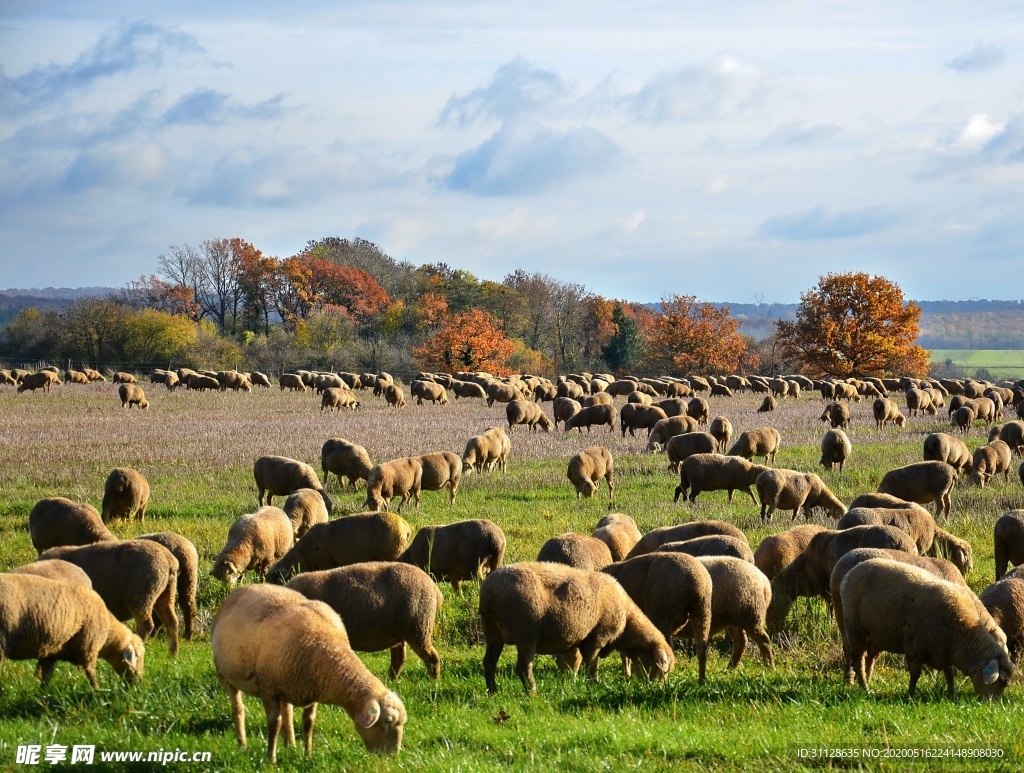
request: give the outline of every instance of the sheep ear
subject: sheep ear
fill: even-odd
[[[370,728],[380,719],[381,709],[379,702],[375,699],[372,699],[367,702],[359,716],[358,721],[363,728]]]
[[[999,664],[997,659],[992,659],[983,670],[983,682],[986,684],[991,684],[995,682],[999,679]]]

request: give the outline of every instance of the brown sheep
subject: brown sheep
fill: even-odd
[[[112,383],[125,384],[134,384],[138,381],[135,376],[129,373],[123,372],[115,372],[112,378]]]
[[[950,508],[950,493],[957,479],[957,471],[945,462],[937,461],[926,461],[903,466],[889,471],[879,484],[878,491],[920,504],[936,502],[936,515],[943,514],[948,515]]]
[[[503,428],[493,426],[481,434],[473,437],[467,442],[462,458],[464,474],[469,474],[475,471],[479,473],[497,468],[505,473],[507,460],[511,446],[509,437]]]
[[[825,528],[817,524],[806,524],[792,527],[788,530],[764,538],[753,555],[755,564],[771,581],[808,546],[812,538]]]
[[[712,452],[692,455],[680,463],[680,484],[675,488],[674,501],[678,502],[681,496],[685,497],[689,488],[689,500],[692,504],[700,492],[707,491],[728,490],[728,502],[731,502],[734,490],[743,490],[750,496],[752,501],[757,504],[752,488],[759,474],[771,468],[753,464],[746,459],[735,456],[723,456]]]
[[[329,514],[332,509],[332,504],[312,467],[298,460],[279,456],[262,456],[254,463],[253,472],[258,491],[258,503],[261,507],[264,503],[264,493],[266,493],[266,504],[271,505],[273,496],[287,496],[300,489],[309,488],[320,493]]]
[[[552,422],[539,405],[524,399],[516,399],[506,404],[506,416],[511,434],[516,424],[524,424],[528,426],[531,434],[538,425],[546,432],[550,432]]]
[[[65,372],[64,379],[66,383],[74,383],[85,384],[89,383],[89,380],[85,373],[79,371],[69,370]],[[2,380],[0,383],[4,383]]]
[[[563,564],[587,571],[600,571],[614,561],[607,543],[595,537],[572,533],[568,533],[547,540],[542,546],[535,560]]]
[[[908,412],[911,417],[916,416],[919,412],[923,412],[929,415],[935,415],[937,411],[930,394],[922,389],[913,388],[908,390],[905,395],[907,404]]]
[[[667,418],[666,414],[660,408],[634,403],[626,403],[619,412],[620,429],[624,438],[628,429],[631,437],[635,436],[635,429],[646,429],[648,437],[658,421]]]
[[[729,447],[733,432],[733,427],[728,417],[720,416],[712,420],[708,428],[708,432],[717,439],[719,448],[724,449]]]
[[[654,402],[653,406],[662,409],[668,418],[683,416],[696,420],[688,416],[687,409],[690,401],[677,397],[673,397]]]
[[[304,392],[308,389],[300,374],[282,374],[279,379],[279,387],[282,392],[286,390]],[[188,387],[192,389],[191,382]]]
[[[136,384],[126,384],[122,383],[118,388],[119,399],[123,408],[129,408],[133,405],[137,406],[140,410],[148,409],[149,405],[142,387]]]
[[[462,460],[455,454],[450,452],[432,452],[418,457],[422,470],[419,491],[438,491],[448,487],[450,495],[450,504],[454,504],[463,468]],[[417,509],[420,503],[418,491],[415,496]]]
[[[229,529],[225,546],[216,557],[211,574],[220,581],[235,585],[245,571],[252,570],[258,580],[262,580],[271,566],[287,553],[294,543],[294,530],[288,515],[281,509],[270,506],[263,506],[254,513],[244,515],[235,520]]]
[[[833,428],[848,428],[851,423],[851,419],[849,405],[838,402],[827,404],[819,420],[827,423]]]
[[[1007,444],[1011,451],[1018,456],[1024,454],[1024,421],[1011,421],[1001,427],[994,427],[990,430],[989,441],[995,440],[994,434],[1000,440]]]
[[[777,407],[777,401],[772,395],[766,395],[757,411],[759,413],[766,413],[775,411]]]
[[[886,424],[890,423],[895,427],[901,427],[905,426],[906,418],[900,411],[896,402],[890,399],[879,397],[873,403],[872,410],[876,425],[876,429],[882,429]]]
[[[609,513],[598,522],[592,536],[603,541],[608,547],[614,561],[622,561],[642,537],[634,521],[630,516],[620,513]]]
[[[514,386],[493,380],[485,389],[487,406],[490,407],[496,402],[507,403],[524,395]],[[559,396],[574,396],[559,393]],[[583,390],[579,390],[581,396]]]
[[[486,397],[483,387],[476,383],[458,380],[453,380],[450,390],[455,399],[464,398],[474,398],[485,399]]]
[[[1024,578],[1016,577],[1007,577],[988,586],[980,595],[980,600],[995,622],[1006,634],[1008,652],[1013,660],[1018,660],[1024,648]]]
[[[697,421],[691,417],[678,415],[658,421],[653,428],[648,438],[647,452],[657,453],[663,450],[671,438],[679,435],[696,432],[698,428]]]
[[[700,454],[717,454],[719,447],[719,441],[712,434],[705,432],[691,432],[672,437],[668,442],[666,449],[669,464],[668,469],[673,472],[678,472],[682,462],[689,457]]]
[[[581,407],[590,407],[596,405],[606,405],[611,406],[614,402],[612,396],[604,391],[600,391],[589,396],[582,402]],[[572,398],[558,398],[561,399],[569,400]]]
[[[216,378],[197,373],[192,373],[186,382],[187,386],[190,391],[202,391],[219,390],[220,385]],[[282,376],[282,380],[286,377]]]
[[[584,408],[564,422],[564,430],[567,432],[575,428],[581,434],[584,427],[590,432],[591,425],[601,426],[607,424],[610,431],[614,431],[614,408],[610,405],[596,405]]]
[[[411,536],[411,529],[408,523],[397,514],[386,513],[360,513],[313,526],[295,544],[267,573],[267,582],[283,584],[300,571],[319,571],[366,561],[395,561],[402,554]]]
[[[887,508],[871,508],[863,507],[851,508],[839,521],[837,528],[841,530],[864,525],[888,525],[901,529],[914,538],[918,554],[924,555],[933,549],[936,524],[931,514],[918,506],[908,503],[908,507],[903,509]]]
[[[423,468],[419,457],[404,457],[375,466],[371,471],[367,480],[367,495],[364,506],[377,511],[389,510],[392,499],[396,496],[401,496],[397,511],[401,511],[403,505],[411,498],[415,498],[418,507],[420,490],[422,483]]]
[[[450,582],[454,591],[459,594],[461,582],[481,579],[501,566],[506,544],[505,534],[495,523],[485,519],[458,521],[448,525],[422,526],[407,548],[396,560],[417,566],[439,580]]]
[[[749,460],[758,457],[765,457],[767,467],[774,464],[776,455],[781,445],[781,437],[779,431],[773,427],[764,427],[758,429],[748,430],[740,434],[735,442],[728,452],[728,456],[736,456]]]
[[[689,401],[687,408],[687,415],[697,420],[698,424],[703,426],[708,424],[710,416],[710,406],[704,398],[700,397],[695,397]]]
[[[774,469],[763,472],[756,477],[755,484],[761,504],[761,518],[764,523],[770,522],[773,512],[777,509],[793,511],[793,521],[802,508],[809,521],[812,509],[819,506],[831,517],[837,519],[846,513],[846,507],[833,493],[817,474],[811,473],[803,473],[791,470]]]
[[[951,422],[953,426],[965,435],[969,433],[977,416],[973,408],[968,405],[964,405],[953,411],[951,418]]]
[[[648,406],[652,405],[653,401],[652,397],[648,394],[637,390],[630,393],[627,397],[627,403],[633,403],[644,406]]]
[[[567,477],[576,489],[577,497],[591,498],[596,492],[603,477],[608,483],[610,502],[614,502],[613,461],[611,453],[605,448],[600,446],[595,446],[584,450],[572,457],[569,463],[567,471]]]
[[[271,387],[271,383],[269,377],[261,372],[253,372],[250,376],[250,380],[253,386],[259,386],[269,388]]]
[[[114,518],[130,520],[137,513],[140,522],[144,522],[150,494],[150,486],[144,476],[136,470],[129,468],[120,468],[112,471],[106,480],[102,505],[102,520],[107,522]]]
[[[674,666],[674,655],[664,636],[648,619],[616,580],[607,574],[584,571],[563,565],[538,562],[505,566],[489,575],[481,586],[479,609],[486,645],[484,669],[488,692],[496,693],[495,670],[505,644],[515,645],[518,651],[516,671],[525,689],[532,692],[536,689],[532,665],[536,654],[573,654],[575,659],[564,664],[577,667],[581,659],[591,679],[597,677],[598,659],[603,650],[618,649],[626,657],[638,660],[644,672],[652,679],[663,679]]]
[[[367,652],[390,650],[391,660],[389,677],[396,680],[404,669],[407,643],[421,659],[432,679],[440,678],[440,658],[432,643],[432,639],[436,616],[443,602],[443,596],[428,575],[415,566],[391,562],[365,562],[323,571],[303,573],[292,579],[286,587],[300,593],[307,598],[326,602],[342,619],[353,650]]]
[[[328,513],[322,497],[319,492],[306,488],[300,489],[288,496],[282,508],[291,523],[295,539],[299,538],[314,524],[328,522]]]
[[[90,505],[85,503],[79,504],[65,498],[45,498],[36,503],[29,515],[29,530],[32,543],[38,554],[54,547],[87,545],[103,541],[117,541],[117,537],[106,528],[98,511]]]
[[[958,438],[945,433],[930,433],[925,438],[923,444],[923,461],[942,461],[953,467],[957,472],[970,474],[973,470],[973,463],[972,456],[964,442]]]
[[[27,574],[42,577],[69,585],[84,587],[91,589],[92,585],[90,578],[81,568],[74,564],[58,559],[38,560],[10,570],[10,574]]]
[[[350,486],[355,491],[358,480],[366,480],[374,466],[365,448],[341,438],[330,438],[323,444],[321,452],[321,464],[324,476],[324,484],[326,486],[330,472],[335,474],[343,488]]]
[[[163,546],[177,559],[179,567],[176,590],[177,602],[182,614],[181,622],[185,638],[191,640],[194,634],[197,620],[197,596],[199,572],[198,564],[199,558],[197,549],[191,541],[179,534],[169,531],[140,535],[135,539],[151,541]],[[154,622],[160,625],[160,619]]]
[[[826,432],[821,441],[821,457],[819,463],[824,469],[831,471],[837,464],[841,473],[852,450],[852,445],[846,433],[840,429],[831,429]]]
[[[348,389],[344,389],[336,387],[330,387],[322,390],[321,411],[328,409],[334,412],[338,411],[343,408],[351,410],[355,410],[360,408],[360,403],[353,393]]]
[[[686,540],[665,543],[660,546],[657,552],[666,552],[683,553],[697,557],[710,556],[730,556],[753,563],[753,555],[747,540],[725,535],[707,535]]]
[[[410,393],[417,399],[417,405],[422,405],[425,399],[434,404],[439,404],[444,405],[448,404],[447,392],[443,386],[436,383],[424,381],[414,382],[410,389]]]
[[[1016,566],[1024,563],[1024,510],[1012,510],[1005,513],[997,519],[994,528],[994,545],[995,577],[997,581],[1003,578],[1009,564]]]
[[[582,407],[578,401],[565,397],[560,397],[555,399],[553,406],[554,425],[556,429],[560,421],[564,423],[581,411]]]
[[[977,448],[974,452],[972,461],[973,467],[972,480],[983,488],[987,482],[1002,472],[1008,483],[1011,465],[1012,455],[1010,448],[1005,442],[997,439],[986,445]]]
[[[745,540],[746,536],[739,528],[730,523],[719,521],[696,521],[688,523],[657,528],[645,534],[627,554],[627,559],[657,551],[661,545],[673,542],[678,542],[711,535],[723,535]]]
[[[393,408],[398,409],[406,406],[406,401],[402,389],[394,384],[384,385],[383,392],[384,399],[388,406]]]

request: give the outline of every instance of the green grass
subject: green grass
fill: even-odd
[[[452,770],[595,770],[612,769],[793,770],[825,767],[797,757],[800,747],[1001,747],[1007,754],[1002,761],[921,763],[922,768],[1012,770],[1024,759],[1024,690],[1013,683],[1000,703],[980,704],[965,677],[958,678],[960,697],[949,702],[941,675],[925,674],[914,702],[904,700],[908,677],[900,658],[884,657],[868,694],[841,684],[839,638],[821,600],[797,602],[789,629],[775,642],[777,669],[767,672],[752,646],[736,671],[727,671],[729,641],[716,636],[705,685],[697,684],[695,660],[680,650],[676,669],[664,685],[623,678],[615,655],[602,662],[598,681],[561,675],[549,657],[536,659],[537,694],[525,695],[514,672],[514,648],[507,648],[499,666],[495,697],[485,691],[476,586],[468,583],[458,597],[447,584],[434,642],[442,657],[442,679],[433,684],[413,654],[395,687],[410,715],[401,755],[384,761],[366,754],[343,710],[325,705],[319,712],[311,757],[291,749],[278,750],[281,769]],[[295,456],[317,465],[320,445],[329,436],[343,436],[367,446],[375,460],[438,449],[460,450],[468,436],[503,420],[503,410],[476,402],[388,411],[367,395],[360,415],[322,415],[311,397],[267,392],[250,395],[171,395],[149,386],[150,412],[122,411],[107,385],[61,388],[49,396],[0,394],[0,570],[34,559],[26,528],[28,511],[41,497],[62,495],[99,505],[106,474],[115,466],[135,466],[147,476],[153,491],[147,522],[110,524],[122,536],[172,529],[194,540],[201,555],[200,634],[171,659],[162,636],[148,642],[144,683],[134,687],[123,686],[105,663],[98,668],[102,690],[93,692],[81,672],[62,662],[48,691],[41,692],[30,662],[5,662],[0,669],[0,769],[14,769],[18,744],[89,744],[106,751],[176,749],[212,752],[212,763],[192,769],[264,769],[265,721],[261,703],[247,698],[250,748],[242,751],[235,741],[228,702],[214,672],[206,629],[226,591],[207,576],[233,519],[256,508],[251,462],[264,452]],[[703,493],[694,506],[671,503],[676,479],[665,470],[665,458],[643,454],[643,440],[604,433],[530,435],[516,431],[507,475],[466,476],[452,508],[443,494],[426,492],[421,510],[403,512],[413,526],[482,517],[498,522],[508,537],[507,562],[532,559],[545,539],[569,530],[589,533],[609,508],[605,486],[594,500],[578,502],[565,479],[566,461],[581,447],[605,443],[616,457],[616,509],[634,516],[642,530],[697,518],[727,519],[745,529],[752,543],[789,525],[784,513],[762,527],[756,506],[741,492],[729,506],[723,492]],[[919,459],[922,435],[949,426],[935,417],[914,418],[905,430],[874,431],[868,403],[854,405],[853,456],[845,472],[822,475],[844,501],[875,488],[885,470]],[[712,413],[729,415],[738,431],[771,422],[784,436],[777,466],[816,470],[822,402],[812,397],[786,402],[771,416],[755,414],[759,400],[750,395],[713,401]],[[972,542],[977,566],[969,581],[979,591],[993,580],[991,524],[1007,509],[1024,506],[1024,488],[1001,479],[985,489],[957,486],[947,528]],[[341,493],[333,481],[328,489],[341,513],[360,511],[364,494]],[[386,679],[387,653],[362,655],[371,671]],[[967,439],[972,449],[984,442],[984,426]]]
[[[940,364],[949,359],[957,366],[966,368],[971,376],[979,368],[986,368],[997,378],[1003,378],[1016,380],[1024,377],[1024,350],[988,350],[976,349],[954,350],[931,350],[933,363]]]

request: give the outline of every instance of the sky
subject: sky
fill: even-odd
[[[714,301],[792,303],[826,272],[857,270],[887,276],[915,300],[1024,297],[1024,5],[1002,0],[646,1],[489,2],[374,0],[335,2],[5,0],[0,7],[0,287],[117,286],[157,270],[157,258],[170,246],[238,236],[283,259],[325,236],[369,239],[397,259],[450,265],[496,281],[518,268],[581,283],[604,296],[649,302],[675,292]]]

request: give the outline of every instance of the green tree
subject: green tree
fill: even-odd
[[[197,325],[191,320],[185,317],[151,309],[146,309],[130,315],[124,320],[124,356],[130,361],[138,363],[171,363],[180,362],[188,356],[196,344],[198,337]]]
[[[635,370],[642,360],[644,353],[644,339],[637,321],[626,315],[621,304],[616,301],[612,314],[612,321],[615,327],[615,331],[611,338],[602,350],[602,355],[605,361],[612,370],[618,372],[625,372]]]

